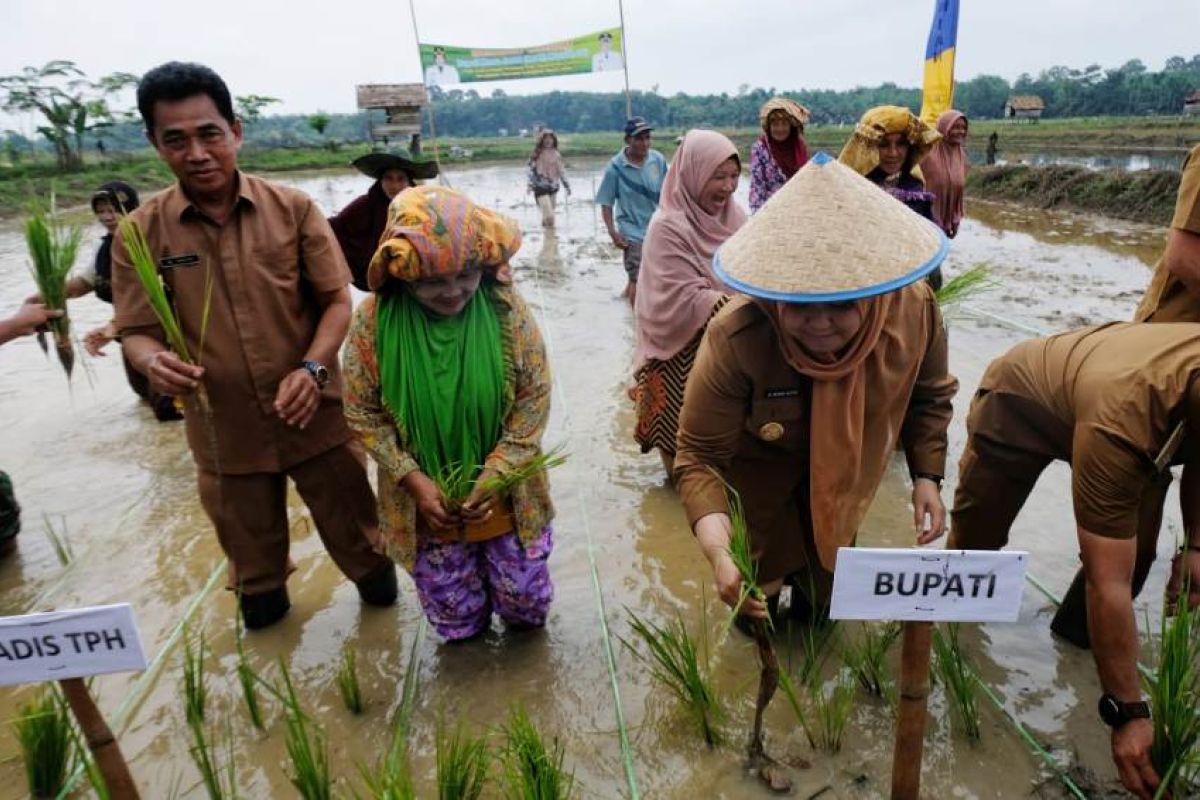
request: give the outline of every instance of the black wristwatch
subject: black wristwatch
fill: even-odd
[[[319,362],[311,360],[306,360],[302,362],[302,366],[312,377],[317,385],[318,389],[323,389],[328,382],[330,377],[328,369]]]
[[[1135,719],[1149,719],[1151,715],[1149,704],[1145,701],[1123,702],[1117,699],[1114,695],[1107,693],[1100,697],[1098,708],[1100,717],[1109,727],[1116,729]]]
[[[920,479],[926,479],[935,483],[940,490],[943,482],[943,476],[932,473],[922,472],[915,472],[910,474],[913,481]]]

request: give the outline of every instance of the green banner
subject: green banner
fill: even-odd
[[[624,69],[623,44],[620,28],[613,28],[570,39],[534,47],[510,49],[476,48],[437,44],[419,43],[425,85],[442,87],[459,83],[520,79],[582,73],[620,71]]]

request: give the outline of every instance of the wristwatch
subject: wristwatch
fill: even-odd
[[[935,483],[940,490],[943,482],[943,476],[932,473],[922,472],[914,472],[910,474],[913,481],[920,479],[926,479]]]
[[[319,362],[311,360],[306,360],[302,362],[302,366],[312,377],[317,385],[318,389],[323,389],[328,382],[330,377],[328,369]]]
[[[1145,701],[1123,702],[1110,693],[1105,693],[1100,698],[1098,708],[1101,719],[1109,726],[1114,729],[1119,728],[1134,719],[1149,719],[1151,715],[1149,704]]]

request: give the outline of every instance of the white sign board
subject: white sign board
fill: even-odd
[[[0,685],[31,683],[109,673],[143,670],[147,664],[131,607],[128,603],[106,606],[0,618]]]
[[[838,550],[830,616],[835,619],[919,621],[984,621],[1015,622],[1019,614],[1028,554],[1020,551],[988,551],[852,548],[843,547]]]

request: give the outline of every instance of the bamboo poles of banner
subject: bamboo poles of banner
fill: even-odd
[[[433,99],[430,95],[427,107],[429,115],[430,138],[432,143],[434,161],[438,168],[439,183],[446,185],[447,182],[444,177],[440,162],[440,156],[436,131],[435,112]],[[410,13],[414,34],[418,64],[418,75],[422,77],[423,83],[423,67],[420,55],[420,38],[415,7],[415,0],[409,0]]]
[[[626,119],[632,118],[632,109],[629,79],[628,56],[628,43],[624,19],[623,0],[618,0],[619,15],[620,19],[622,59],[624,78],[625,106]]]
[[[904,623],[899,692],[899,706],[894,749],[891,794],[892,800],[918,800],[919,794],[926,716],[926,708],[930,685],[930,663],[932,632],[932,622],[909,621]]]

